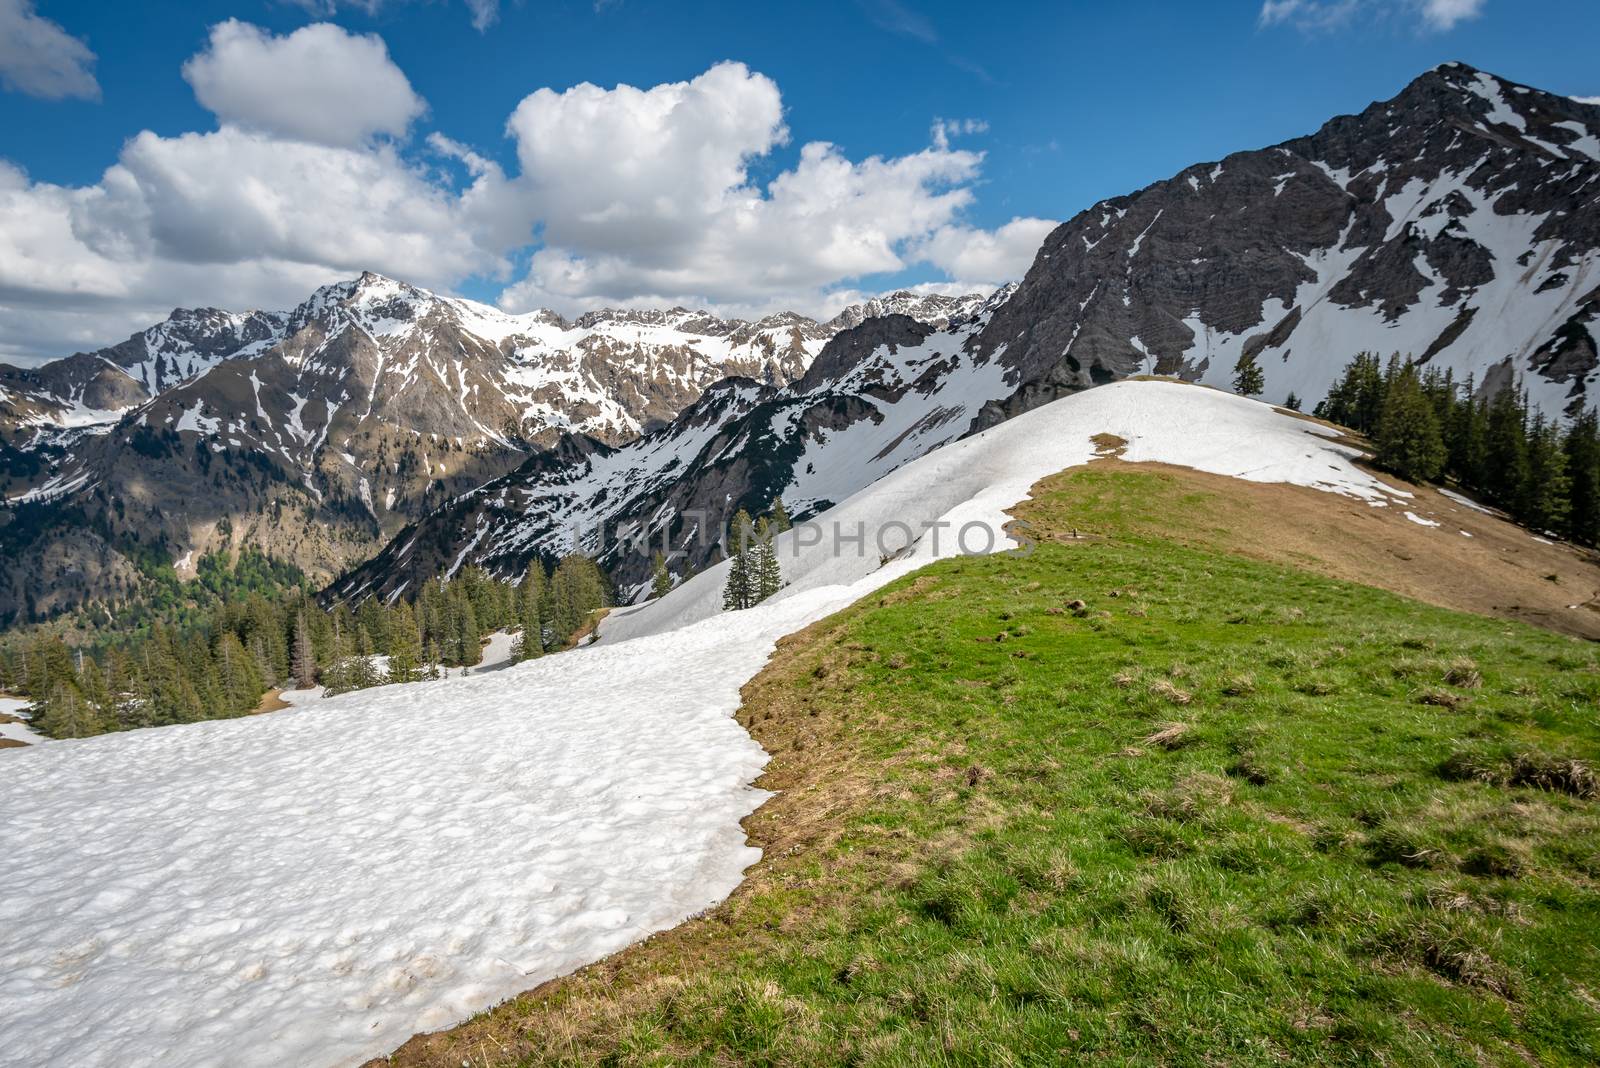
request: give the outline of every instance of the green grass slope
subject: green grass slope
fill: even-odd
[[[766,857],[731,900],[704,917],[441,1035],[418,1037],[393,1058],[407,1064],[1035,1065],[1056,1063],[1591,1064],[1600,1058],[1600,804],[1593,769],[1600,760],[1600,654],[1593,645],[1519,624],[1434,608],[1376,590],[1152,534],[1198,504],[1178,480],[1089,468],[1062,475],[1018,512],[1044,541],[1031,554],[949,560],[902,581],[789,641],[749,688],[741,717],[775,757],[763,785],[783,791],[748,822]],[[1092,538],[1049,540],[1074,526]]]

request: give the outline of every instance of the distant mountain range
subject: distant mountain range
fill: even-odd
[[[683,551],[675,569],[702,567],[715,553],[700,529],[741,505],[758,511],[780,494],[801,517],[842,499],[914,457],[1068,393],[1134,374],[1170,375],[1227,388],[1241,357],[1262,367],[1266,400],[1317,402],[1356,352],[1402,353],[1490,392],[1520,382],[1540,410],[1563,416],[1595,402],[1600,311],[1600,108],[1450,63],[1420,76],[1393,99],[1329,121],[1314,135],[1196,165],[1133,194],[1097,203],[1053,231],[1022,283],[993,295],[953,298],[892,294],[820,323],[791,314],[745,323],[688,311],[595,312],[571,322],[543,311],[517,317],[371,275],[322,290],[291,313],[185,311],[117,347],[32,369],[0,368],[0,476],[10,505],[1,512],[0,618],[37,615],[137,588],[137,561],[249,541],[324,576],[351,566],[333,593],[384,596],[473,562],[513,576],[532,558],[578,549],[597,553],[629,592],[643,589],[649,557],[601,540],[598,530],[641,529]]]
[[[1571,413],[1596,401],[1596,323],[1600,316],[1600,108],[1506,81],[1458,63],[1423,74],[1392,100],[1332,120],[1312,136],[1198,165],[1134,194],[1098,203],[1053,231],[1021,284],[987,303],[974,319],[939,328],[890,314],[832,338],[803,377],[789,383],[731,382],[710,391],[673,423],[618,449],[575,439],[425,517],[331,589],[338,596],[388,595],[471,562],[514,576],[531,556],[580,549],[598,554],[630,594],[644,591],[650,557],[617,542],[616,532],[638,529],[684,553],[675,569],[704,567],[716,554],[700,529],[741,506],[757,512],[780,494],[796,517],[817,513],[920,455],[1063,395],[1134,374],[1168,374],[1227,388],[1241,355],[1263,368],[1268,401],[1298,395],[1310,409],[1359,350],[1414,357],[1489,392],[1520,381],[1535,404],[1551,414]]]
[[[25,369],[0,365],[0,538],[7,553],[0,571],[0,619],[40,616],[92,600],[117,601],[141,588],[140,566],[163,557],[191,569],[199,553],[225,545],[254,544],[325,578],[365,559],[404,524],[574,434],[617,446],[671,420],[708,386],[733,374],[780,386],[803,375],[828,338],[881,304],[941,323],[970,314],[985,298],[897,293],[823,323],[788,312],[750,323],[683,309],[596,311],[570,321],[547,311],[512,316],[474,302],[443,297],[371,273],[321,289],[289,313],[177,309],[168,320],[113,347]]]

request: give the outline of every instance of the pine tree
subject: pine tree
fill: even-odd
[[[291,659],[291,675],[297,689],[310,689],[316,685],[318,666],[304,612],[296,616],[295,628]]]
[[[565,646],[587,621],[592,613],[607,604],[608,596],[605,579],[595,561],[575,552],[566,556],[559,562],[550,580],[547,616],[551,633],[551,647]]]
[[[1257,396],[1265,390],[1264,373],[1258,365],[1254,356],[1241,354],[1234,369],[1233,391],[1242,396]]]
[[[652,572],[651,595],[652,599],[658,599],[666,595],[673,587],[672,576],[668,570],[664,554],[657,550],[654,556],[652,564]]]
[[[544,622],[543,613],[547,580],[543,563],[537,556],[530,560],[524,577],[517,590],[517,614],[521,627],[521,633],[513,649],[513,659],[518,662],[543,655],[544,649]]]
[[[1283,407],[1289,410],[1297,412],[1301,410],[1302,403],[1299,397],[1295,393],[1291,391],[1286,398],[1284,402]]]
[[[790,530],[792,526],[790,517],[781,498],[773,499],[769,514],[772,529],[776,533],[782,533]]]
[[[1383,376],[1377,355],[1370,352],[1361,352],[1347,365],[1340,380],[1330,391],[1325,401],[1318,406],[1329,420],[1364,434],[1375,432],[1383,400]]]
[[[1564,532],[1566,537],[1577,543],[1592,546],[1600,544],[1600,417],[1593,408],[1582,413],[1574,422],[1565,440],[1566,466],[1569,478],[1568,509]]]
[[[1408,363],[1393,370],[1387,385],[1382,414],[1378,425],[1376,439],[1378,463],[1408,481],[1419,482],[1437,478],[1442,470],[1446,455],[1434,407],[1422,391],[1414,365]]]
[[[757,525],[756,536],[751,549],[751,569],[754,587],[753,603],[758,603],[778,592],[782,585],[780,564],[773,540],[774,532],[764,517]]]
[[[1528,433],[1526,479],[1518,500],[1518,518],[1532,528],[1542,531],[1558,531],[1565,526],[1569,504],[1568,493],[1567,456],[1562,447],[1559,428],[1553,424],[1540,412],[1535,415]]]
[[[1480,487],[1492,503],[1516,514],[1519,510],[1517,501],[1527,482],[1528,472],[1527,457],[1526,410],[1518,385],[1501,388],[1489,405],[1486,420],[1484,448],[1485,461]]]
[[[475,610],[469,597],[461,596],[456,616],[456,632],[454,638],[457,662],[468,667],[476,664],[481,658],[481,648]]]
[[[416,681],[422,657],[421,639],[410,604],[398,600],[388,614],[389,641],[386,650],[389,658],[388,667],[388,678],[390,682],[404,683]]]
[[[741,610],[749,607],[754,603],[757,579],[753,572],[750,548],[754,537],[751,519],[746,510],[740,509],[734,517],[724,549],[730,563],[728,575],[724,590],[724,610]]]

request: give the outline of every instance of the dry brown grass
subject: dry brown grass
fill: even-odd
[[[1186,706],[1192,702],[1194,695],[1176,686],[1167,679],[1158,679],[1149,685],[1149,692],[1153,695],[1177,706]]]
[[[1462,506],[1430,488],[1414,486],[1380,474],[1382,480],[1415,495],[1405,507],[1373,508],[1364,502],[1301,486],[1250,482],[1164,464],[1127,462],[1108,454],[1090,466],[1159,476],[1187,494],[1184,511],[1145,531],[1181,544],[1236,553],[1249,558],[1289,565],[1376,587],[1444,607],[1522,621],[1567,634],[1600,640],[1600,554],[1563,544],[1545,544],[1508,520]],[[1070,494],[1058,504],[1049,503],[1050,491],[1064,486],[1070,472],[1044,479],[1015,512],[1042,530],[1072,525],[1072,511],[1051,514],[1051,507],[1070,509]],[[1443,524],[1436,528],[1423,527],[1404,518],[1407,508]]]
[[[1181,722],[1173,722],[1164,725],[1143,739],[1144,744],[1170,750],[1175,750],[1187,744],[1193,740],[1190,726]]]

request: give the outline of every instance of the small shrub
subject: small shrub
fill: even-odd
[[[1417,700],[1420,704],[1452,710],[1456,710],[1465,706],[1471,700],[1467,696],[1459,694],[1440,688],[1428,688],[1419,693]]]

